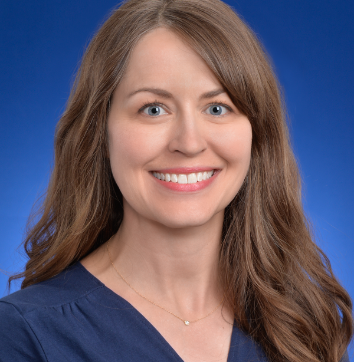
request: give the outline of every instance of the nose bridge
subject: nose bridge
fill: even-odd
[[[174,133],[170,144],[170,148],[171,152],[178,151],[188,156],[192,156],[197,154],[203,151],[206,147],[206,141],[204,136],[202,119],[191,107],[187,107],[177,115],[175,121]]]

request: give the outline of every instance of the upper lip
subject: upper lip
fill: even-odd
[[[155,169],[152,171],[161,173],[178,174],[185,174],[202,172],[206,172],[215,170],[218,168],[205,166],[206,167],[200,166],[202,167],[181,167],[162,169]]]

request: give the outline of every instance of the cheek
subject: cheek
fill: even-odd
[[[215,132],[213,136],[214,145],[218,148],[217,153],[228,163],[229,167],[237,167],[240,172],[244,169],[246,174],[250,163],[252,143],[252,127],[247,119],[231,126],[219,133]]]
[[[146,164],[162,152],[163,146],[163,135],[156,128],[143,126],[144,125],[138,123],[134,124],[122,122],[121,124],[117,124],[109,125],[108,133],[109,135],[109,151],[112,170],[116,172],[123,170],[128,173],[136,168],[143,168],[145,164]]]
[[[139,129],[135,129],[122,123],[113,123],[108,125],[109,156],[112,173],[117,184],[125,199],[131,199],[135,195],[137,186],[140,182],[139,179],[139,175],[136,171],[139,167],[145,163],[149,152],[147,141]]]
[[[145,146],[141,143],[144,141],[142,137],[139,137],[139,134],[131,132],[127,127],[119,126],[113,126],[109,128],[109,150],[110,158],[112,169],[120,166],[134,164],[138,162],[141,154],[142,153],[138,151]]]

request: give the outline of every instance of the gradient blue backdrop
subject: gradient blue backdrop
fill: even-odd
[[[314,225],[318,237],[317,242],[329,257],[336,275],[354,298],[353,276],[354,272],[354,227],[353,223],[354,185],[353,135],[354,127],[354,70],[354,2],[346,0],[230,0],[226,2],[234,7],[254,30],[264,44],[273,61],[276,72],[284,89],[291,123],[290,127],[294,149],[301,169],[304,183],[304,206]],[[74,75],[86,45],[116,4],[115,0],[38,0],[26,1],[0,0],[0,142],[0,201],[0,297],[6,293],[6,283],[9,273],[22,269],[26,260],[17,249],[23,238],[24,228],[33,203],[46,188],[53,161],[53,139],[55,126],[64,109]],[[14,284],[12,291],[18,289],[20,284]]]

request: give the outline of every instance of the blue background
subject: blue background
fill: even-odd
[[[230,0],[226,2],[234,7],[258,35],[271,57],[284,91],[291,123],[290,128],[294,150],[299,163],[304,183],[304,207],[314,226],[317,237],[317,242],[329,257],[336,275],[353,298],[354,294],[354,222],[353,218],[354,190],[354,148],[353,144],[354,124],[354,21],[354,2],[346,0]],[[22,240],[27,218],[35,201],[45,190],[53,163],[53,139],[55,126],[65,107],[74,75],[86,46],[95,32],[108,16],[110,11],[118,2],[110,0],[50,0],[38,0],[26,1],[0,0],[0,168],[1,172],[0,185],[0,297],[6,294],[6,284],[8,275],[23,268],[25,261],[22,249],[18,247]],[[12,291],[19,289],[19,284],[14,283]]]

